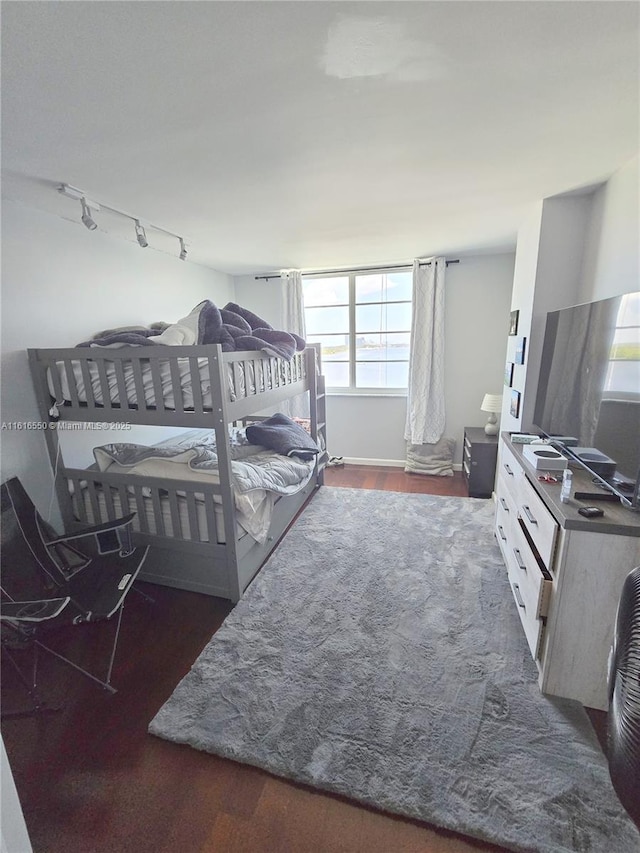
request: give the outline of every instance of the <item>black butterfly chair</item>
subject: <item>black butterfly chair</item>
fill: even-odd
[[[610,658],[609,673],[608,754],[610,775],[615,789],[622,804],[635,822],[640,828],[640,567],[633,569],[625,579],[618,607],[613,645]]]
[[[18,479],[12,478],[0,486],[2,523],[2,599],[0,603],[0,621],[2,629],[2,647],[30,693],[34,712],[43,708],[37,693],[38,650],[42,649],[68,664],[112,693],[116,692],[110,683],[120,630],[124,601],[138,575],[149,548],[134,548],[131,539],[131,522],[135,514],[60,537],[41,516]],[[115,633],[105,680],[101,679],[45,644],[41,637],[56,630],[109,619],[116,616]],[[23,645],[33,646],[33,672],[30,682],[23,676],[14,656],[15,649]],[[86,553],[76,548],[75,541],[93,536],[94,547]]]

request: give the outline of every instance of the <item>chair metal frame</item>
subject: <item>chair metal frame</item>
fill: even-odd
[[[134,549],[131,536],[131,523],[136,513],[102,524],[91,526],[60,537],[40,515],[18,478],[14,477],[2,484],[2,518],[11,508],[15,520],[14,535],[28,565],[23,568],[33,577],[39,572],[42,592],[17,600],[3,584],[1,589],[0,623],[16,637],[33,647],[33,664],[31,677],[27,678],[18,665],[10,647],[12,643],[5,634],[2,640],[2,648],[29,693],[34,708],[26,712],[9,712],[2,716],[13,716],[49,710],[39,697],[37,682],[39,650],[43,650],[65,663],[111,693],[117,692],[111,683],[121,626],[125,600],[144,563],[149,547]],[[40,634],[73,625],[109,620],[116,615],[117,619],[105,678],[101,678],[40,640]],[[89,537],[94,539],[94,553],[86,553],[77,548],[78,541]],[[20,578],[21,566],[13,567],[16,577]]]

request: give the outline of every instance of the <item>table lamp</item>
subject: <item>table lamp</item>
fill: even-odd
[[[484,430],[487,435],[497,435],[499,428],[498,419],[495,414],[501,412],[502,406],[502,394],[485,394],[481,406],[481,410],[490,413],[486,424]]]

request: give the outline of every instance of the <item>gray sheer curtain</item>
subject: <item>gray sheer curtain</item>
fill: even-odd
[[[414,445],[437,442],[443,434],[445,426],[444,364],[445,291],[446,259],[441,257],[431,259],[430,263],[414,260],[413,271],[412,321],[405,440]]]
[[[302,281],[302,276],[300,270],[282,270],[280,274],[282,297],[282,329],[296,334],[305,339],[306,335]],[[310,414],[308,392],[296,397],[289,401],[284,401],[281,408],[282,412],[290,417],[308,418]]]

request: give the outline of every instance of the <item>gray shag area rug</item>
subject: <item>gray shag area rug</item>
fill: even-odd
[[[315,496],[242,598],[149,726],[152,734],[264,769],[277,775],[517,851],[588,851],[592,853],[639,853],[640,835],[618,802],[610,782],[606,760],[583,708],[575,702],[546,698],[538,692],[536,667],[531,658],[492,531],[493,503],[483,500],[323,487]]]

